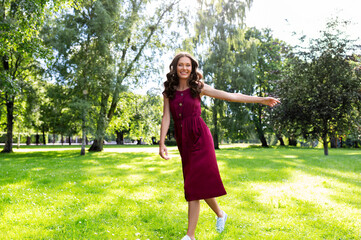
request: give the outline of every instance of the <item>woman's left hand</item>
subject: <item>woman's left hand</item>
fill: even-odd
[[[272,107],[276,105],[281,102],[277,99],[272,97],[265,97],[261,100],[261,104],[267,105],[271,107]]]

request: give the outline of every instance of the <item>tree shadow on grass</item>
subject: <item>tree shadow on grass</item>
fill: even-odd
[[[323,156],[323,149],[285,148],[280,147],[267,149],[254,147],[252,148],[235,148],[217,152],[218,159],[222,170],[222,165],[224,165],[226,170],[225,175],[226,185],[233,186],[239,186],[240,183],[245,183],[249,182],[254,183],[284,183],[292,179],[296,173],[302,172],[311,176],[325,179],[323,182],[323,187],[330,189],[334,192],[328,196],[339,203],[347,203],[361,210],[361,203],[357,200],[361,198],[361,151],[357,150],[333,149],[330,150],[330,156]]]
[[[186,207],[180,208],[178,203],[183,202],[183,182],[179,158],[169,161],[162,161],[156,154],[140,153],[89,153],[85,156],[79,156],[79,151],[73,151],[17,153],[0,160],[0,187],[3,191],[0,213],[6,217],[7,207],[14,211],[20,205],[25,205],[31,213],[27,217],[35,219],[33,223],[36,227],[45,231],[44,235],[35,235],[40,238],[54,238],[67,236],[71,238],[104,239],[116,238],[141,239],[160,239],[178,239],[184,234],[186,225]],[[314,176],[326,176],[332,179],[359,187],[358,179],[342,174],[346,172],[359,172],[359,167],[351,165],[355,158],[341,160],[337,158],[321,159],[322,151],[299,151],[299,149],[271,149],[253,148],[251,149],[231,149],[217,152],[220,169],[226,188],[232,193],[222,201],[234,203],[232,207],[255,214],[259,213],[268,216],[276,213],[278,206],[258,202],[259,191],[252,188],[252,183],[273,184],[283,183],[292,179],[292,171],[301,171]],[[299,207],[299,218],[313,219],[320,212],[309,202],[305,201],[294,204]],[[12,222],[10,218],[3,218],[21,229],[29,225],[25,219]],[[336,199],[335,195],[335,200],[357,205],[353,198],[344,198]],[[44,215],[40,217],[33,215],[38,208],[43,208]],[[348,229],[344,226],[338,232],[342,233]],[[126,231],[130,233],[125,237],[120,235]],[[331,219],[332,226],[336,226],[337,222]],[[335,188],[335,192],[341,192],[341,188]],[[327,219],[322,220],[327,226]],[[221,239],[221,234],[214,239]]]
[[[156,216],[164,205],[170,199],[183,200],[183,184],[180,160],[162,161],[156,154],[140,153],[90,153],[85,156],[79,156],[77,151],[61,151],[59,152],[47,152],[17,153],[5,159],[0,159],[1,169],[0,187],[3,191],[2,199],[3,207],[0,211],[0,215],[7,215],[8,210],[16,213],[19,206],[24,207],[28,206],[30,216],[40,208],[45,214],[43,218],[33,217],[35,226],[39,221],[39,225],[45,227],[45,232],[50,232],[52,236],[60,236],[67,231],[79,233],[79,238],[84,239],[82,226],[80,222],[85,223],[81,219],[88,219],[92,222],[92,228],[102,231],[102,225],[104,236],[112,236],[105,232],[107,221],[114,223],[113,228],[123,227],[122,219],[125,215],[133,216],[133,211],[138,212],[137,220],[129,220],[141,225],[148,225],[147,232],[159,232],[154,236],[178,236],[180,231],[175,231],[178,225],[166,223],[171,217],[174,221],[174,215],[165,215],[163,220],[152,231],[153,221],[161,221]],[[13,225],[24,229],[28,220],[22,219],[17,222]],[[169,212],[180,214],[180,210],[168,208]],[[98,219],[100,224],[96,224],[92,219]],[[177,221],[184,220],[184,217],[179,217]],[[5,217],[4,221],[13,221]],[[117,208],[123,209],[117,213]],[[106,216],[112,219],[106,220]],[[92,233],[93,229],[87,229]],[[119,237],[120,231],[116,231]],[[30,217],[26,214],[25,219]],[[130,227],[126,223],[125,227]],[[98,239],[94,234],[94,239]],[[113,217],[112,212],[116,213]]]
[[[62,216],[58,219],[50,220],[45,228],[48,230],[46,238],[55,239],[180,239],[185,227],[186,212],[180,208],[167,208],[162,204],[154,200],[151,203],[143,200],[128,199],[123,197],[119,197],[106,204],[99,203],[96,209],[88,210],[93,203],[88,202],[71,216]],[[39,238],[39,236],[35,234],[27,237]],[[172,214],[168,214],[170,210]]]
[[[227,151],[217,151],[217,155],[218,161],[221,167],[224,163],[227,168],[227,174],[231,175],[233,181],[239,181],[246,182],[244,181],[261,182],[280,182],[284,181],[290,177],[288,169],[294,167],[291,161],[285,162],[277,161],[282,158],[277,154],[267,154],[267,151],[265,149],[257,148],[234,148],[230,149],[227,149]],[[269,151],[273,151],[270,148]]]
[[[167,173],[161,167],[166,168],[170,166],[175,168],[180,167],[174,162],[169,162],[165,164],[160,161],[158,162],[154,161],[155,154],[141,153],[89,153],[85,156],[79,156],[78,151],[51,151],[47,152],[17,153],[0,160],[1,172],[0,185],[12,184],[26,180],[31,181],[33,185],[37,185],[40,187],[44,184],[52,183],[51,187],[58,186],[64,183],[75,179],[79,181],[84,180],[90,177],[97,176],[122,177],[134,174],[142,174],[146,177],[149,175],[163,175]],[[146,162],[145,159],[150,159],[151,161]]]

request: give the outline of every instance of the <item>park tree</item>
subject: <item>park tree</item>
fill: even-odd
[[[157,92],[150,89],[147,94],[140,97],[136,104],[137,104],[135,113],[133,121],[131,123],[129,135],[148,143],[155,143],[155,136],[159,135],[161,121],[162,111],[162,99]]]
[[[355,107],[356,116],[353,120],[353,124],[354,123],[351,127],[352,127],[348,133],[349,134],[345,134],[347,137],[346,141],[351,142],[351,144],[355,147],[361,147],[361,103]],[[354,54],[348,57],[349,60],[354,70],[355,78],[359,79],[360,83],[361,81],[361,54],[357,53],[359,54]],[[361,94],[361,90],[360,88],[360,92]],[[341,141],[343,140],[342,138]]]
[[[26,137],[26,144],[30,144],[31,135],[34,131],[34,124],[39,115],[34,111],[36,111],[38,95],[38,86],[37,81],[33,81],[35,84],[23,86],[22,93],[18,97],[14,109],[13,113],[14,119],[13,132],[14,138],[17,137],[17,148],[21,147],[20,146],[21,140],[22,137]],[[28,77],[34,77],[33,75]]]
[[[198,12],[195,25],[196,35],[192,42],[198,43],[196,47],[193,51],[197,55],[204,73],[206,83],[211,85],[215,88],[231,92],[236,92],[251,93],[253,79],[251,64],[254,60],[255,46],[255,41],[246,41],[244,33],[242,29],[246,8],[250,7],[252,1],[245,1],[233,0],[229,1],[219,0],[213,1],[200,1],[200,8]],[[219,148],[220,135],[225,133],[220,129],[227,129],[232,126],[232,132],[238,131],[245,119],[244,115],[245,107],[215,99],[213,99],[212,105],[213,121],[213,137],[215,149]],[[190,45],[188,41],[185,46]]]
[[[304,71],[308,68],[308,62],[300,58],[300,56],[296,55],[291,52],[288,58],[287,58],[283,67],[280,79],[276,81],[275,92],[277,96],[281,99],[282,104],[275,107],[272,118],[272,124],[276,132],[285,136],[288,137],[289,146],[297,146],[297,138],[302,136],[306,138],[306,137],[303,133],[308,131],[308,126],[303,123],[309,121],[308,116],[303,113],[308,110],[306,110],[304,105],[301,103],[300,96],[304,96],[308,91],[308,84],[306,80],[305,82],[306,74]]]
[[[43,128],[47,128],[47,132],[53,133],[54,138],[57,133],[61,136],[61,142],[64,143],[64,136],[69,138],[69,139],[80,131],[82,107],[86,108],[79,104],[78,96],[74,94],[73,89],[67,87],[56,83],[46,82],[43,85],[44,91],[44,95],[39,105],[39,112],[40,116],[37,124],[37,128],[41,131]],[[68,142],[71,144],[71,141]]]
[[[146,95],[140,95],[129,92],[123,92],[114,116],[109,125],[108,132],[110,134],[115,132],[117,136],[121,135],[121,138],[117,139],[117,142],[121,143],[125,133],[130,138],[138,140],[138,145],[142,142],[150,143],[154,143],[155,137],[159,135],[162,111],[162,99],[154,89],[149,89]]]
[[[54,74],[58,81],[69,86],[79,92],[79,99],[84,104],[91,107],[91,112],[97,112],[90,116],[94,131],[94,141],[89,151],[101,151],[103,147],[104,136],[114,115],[124,89],[130,84],[136,84],[140,74],[146,77],[154,70],[155,58],[157,51],[146,51],[146,49],[155,48],[161,49],[164,45],[162,36],[166,30],[167,26],[172,23],[176,12],[174,10],[178,5],[179,1],[170,1],[118,0],[108,0],[94,1],[87,0],[75,3],[75,8],[65,11],[61,17],[48,27],[49,44],[55,49]],[[85,111],[84,116],[88,115]]]
[[[328,156],[328,147],[329,139],[347,132],[354,123],[357,115],[357,110],[359,106],[361,98],[361,85],[360,76],[350,62],[349,57],[353,51],[352,41],[345,37],[340,29],[342,23],[336,20],[328,23],[320,38],[311,40],[308,48],[300,51],[295,54],[294,58],[290,60],[287,71],[279,82],[278,91],[282,104],[279,109],[281,113],[282,122],[295,133],[297,132],[307,138],[323,140],[324,154]]]
[[[35,67],[38,59],[46,56],[47,52],[42,41],[39,37],[39,32],[46,16],[51,15],[51,11],[60,6],[62,1],[53,1],[35,0],[25,1],[5,0],[0,2],[0,55],[1,59],[0,72],[0,97],[1,103],[5,105],[6,109],[6,137],[3,152],[7,153],[12,152],[14,119],[14,108],[18,102],[19,98],[23,93],[25,87],[32,84],[33,79],[28,77]]]
[[[270,29],[259,30],[255,28],[249,28],[246,33],[246,39],[258,39],[257,46],[256,60],[253,66],[255,77],[255,82],[253,90],[256,95],[262,97],[266,97],[273,94],[275,85],[275,81],[279,79],[289,48],[286,43],[273,37]],[[248,104],[250,116],[259,139],[263,147],[269,147],[265,135],[274,133],[272,122],[271,109],[261,104]],[[276,130],[276,134],[282,145],[283,141],[280,132]]]
[[[115,133],[116,139],[117,144],[124,144],[124,135],[129,133],[131,124],[133,118],[137,111],[137,107],[136,107],[138,96],[130,91],[123,91],[120,95],[120,101],[119,101],[113,117],[109,124],[107,131],[109,135]]]

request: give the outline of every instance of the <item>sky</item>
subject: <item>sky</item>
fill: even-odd
[[[253,3],[249,11],[246,12],[245,24],[249,27],[257,27],[258,29],[269,28],[273,30],[273,36],[282,40],[291,45],[295,45],[299,43],[298,38],[305,34],[310,38],[318,38],[320,30],[324,30],[327,22],[332,18],[338,17],[342,20],[351,20],[350,26],[346,29],[348,34],[354,39],[361,38],[361,0],[253,0]],[[151,82],[136,91],[138,93],[145,94],[150,87],[162,88],[159,83]],[[191,6],[195,4],[196,0],[181,0],[181,3]],[[173,52],[163,58],[171,60]],[[167,72],[169,62],[166,62],[164,67]],[[297,33],[294,36],[293,32]]]
[[[278,38],[285,41],[291,45],[298,43],[298,37],[305,35],[309,37],[314,38],[318,36],[320,30],[324,30],[327,21],[337,16],[342,20],[350,20],[351,24],[346,30],[349,35],[354,39],[361,38],[361,0],[253,0],[253,3],[250,9],[246,14],[246,25],[250,27],[254,26],[260,29],[265,28],[269,28],[273,30],[273,35]],[[296,32],[297,34],[293,36],[292,32]]]

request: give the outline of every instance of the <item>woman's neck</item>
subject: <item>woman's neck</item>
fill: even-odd
[[[178,91],[179,89],[180,91],[184,90],[188,88],[188,79],[179,79]]]

